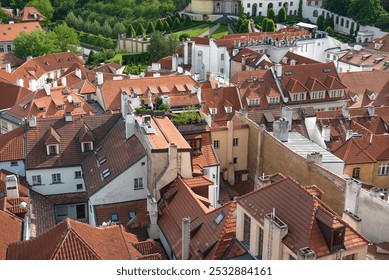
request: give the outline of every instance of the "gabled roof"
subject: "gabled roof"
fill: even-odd
[[[16,78],[11,74],[0,68],[0,81],[3,82],[7,83],[16,84]]]
[[[1,226],[0,241],[0,260],[5,260],[6,258],[7,245],[13,242],[16,242],[21,240],[22,239],[23,225],[23,221],[19,218],[14,215],[11,214],[0,210],[0,222]]]
[[[309,191],[289,177],[263,187],[258,190],[242,196],[237,199],[237,203],[257,221],[263,225],[265,215],[275,210],[276,217],[283,221],[288,226],[288,234],[283,238],[282,242],[291,250],[295,253],[301,248],[308,247],[312,249],[316,254],[318,258],[331,254],[321,231],[318,224],[318,220],[326,224],[332,229],[337,229],[340,225],[346,227],[344,245],[346,250],[352,250],[362,246],[367,246],[369,242],[362,236],[349,226],[332,210],[319,199],[310,193]]]
[[[54,228],[33,240],[14,243],[9,245],[7,251],[7,259],[20,260],[27,260],[31,259],[40,260],[134,260],[138,255],[142,255],[139,251],[134,248],[133,242],[138,243],[137,238],[133,235],[126,232],[122,226],[93,227],[87,224],[75,221],[70,219],[66,219]]]
[[[11,108],[13,106],[20,100],[27,96],[27,95],[31,93],[28,89],[0,81],[0,101],[1,99],[0,107],[0,111]]]
[[[87,157],[88,152],[81,153],[81,145],[79,141],[78,134],[82,126],[86,124],[93,133],[95,141],[95,145],[97,145],[114,125],[120,117],[120,115],[96,115],[80,117],[73,116],[73,122],[66,122],[64,118],[37,119],[37,128],[30,128],[26,124],[26,154],[26,169],[35,169],[65,166],[81,165],[81,162]],[[46,155],[46,148],[45,144],[46,140],[45,135],[50,129],[53,129],[61,136],[59,148],[59,155]]]
[[[78,136],[80,142],[94,141],[95,139],[93,133],[88,126],[84,123],[82,127],[80,128]]]
[[[367,49],[376,50],[376,44],[379,44],[380,46],[378,50],[381,52],[384,52],[389,53],[389,34],[386,35],[380,38],[375,39],[374,41],[368,44],[365,48]]]
[[[0,135],[0,162],[6,161],[23,160],[25,156],[24,141],[24,127],[19,127],[5,134]]]
[[[105,64],[98,67],[94,69],[93,70],[93,71],[98,72],[102,72],[107,73],[116,74],[116,71],[122,67],[118,64],[114,62],[110,62],[110,63]]]
[[[41,26],[40,26],[39,22],[25,22],[23,23],[4,24],[0,24],[0,41],[3,42],[12,42],[21,32],[29,33],[35,30],[42,30]]]
[[[96,87],[88,80],[83,80],[71,86],[72,89],[74,89],[78,90],[78,94],[84,95],[85,94],[92,94],[96,92]]]
[[[212,147],[211,138],[210,132],[208,131],[209,132],[198,134],[197,133],[197,137],[201,138],[201,153],[197,155],[193,155],[192,157],[192,161],[193,165],[198,165],[204,168],[204,167],[215,166],[220,164],[214,151]],[[184,135],[185,139],[187,139],[193,137],[193,135]]]
[[[202,198],[194,193],[186,183],[179,176],[169,187],[161,199],[161,211],[158,223],[172,250],[177,259],[181,259],[181,235],[182,219],[186,217],[190,219],[191,226],[190,254],[190,259],[222,259],[223,254],[227,249],[233,238],[236,226],[236,220],[233,215],[236,208],[235,202],[230,202],[217,209],[209,208],[204,202],[207,198]],[[218,216],[225,214],[218,225],[215,220]]]
[[[47,18],[41,14],[35,7],[25,7],[21,10],[19,18],[21,22],[38,21],[43,21]]]
[[[6,64],[10,64],[12,68],[17,67],[18,67],[23,64],[25,60],[22,59],[18,57],[12,52],[4,52],[0,53],[0,68],[6,69]]]
[[[60,144],[60,140],[61,138],[57,131],[52,127],[50,127],[50,129],[46,132],[45,139],[45,145],[58,144]]]
[[[319,62],[308,57],[303,56],[292,52],[288,51],[280,61],[279,63],[286,65],[291,65],[291,64],[293,60],[296,65],[299,64],[308,64],[319,63]],[[284,58],[286,58],[287,62],[288,63],[284,63]]]
[[[309,91],[323,91],[327,90],[327,87],[321,82],[315,78],[311,77],[309,77],[309,78],[306,82],[305,86],[307,87]]]
[[[145,150],[136,136],[134,135],[128,139],[125,139],[125,123],[122,119],[118,119],[111,129],[100,143],[100,144],[95,147],[96,152],[91,154],[82,162],[85,183],[87,187],[88,194],[91,196],[113,180],[123,172],[128,169],[146,155]],[[101,175],[106,169],[109,169],[110,175],[102,180]],[[99,164],[99,161],[103,159],[105,159],[104,163]]]

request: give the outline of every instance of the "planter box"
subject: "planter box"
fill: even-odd
[[[182,133],[194,133],[205,132],[206,130],[206,123],[202,124],[180,124],[176,125],[177,129]]]

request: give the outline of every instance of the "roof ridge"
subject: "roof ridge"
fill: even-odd
[[[241,199],[246,197],[250,195],[250,196],[264,189],[266,189],[278,183],[282,182],[286,180],[291,177],[287,177],[283,178],[277,181],[263,187],[257,189],[238,197],[238,200],[242,200]]]
[[[130,260],[131,260],[135,259],[133,258],[129,249],[127,245],[126,238],[125,240],[123,229],[123,225],[119,225],[119,228],[120,234],[122,238],[125,245],[125,247],[130,258]],[[130,244],[128,245],[135,247],[129,242]]]

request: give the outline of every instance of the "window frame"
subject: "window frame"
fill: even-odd
[[[143,178],[144,177],[137,177],[139,178],[134,178],[134,190],[139,190],[144,189]]]
[[[51,174],[52,176],[52,184],[60,184],[62,183],[61,178],[61,173],[55,173]]]
[[[33,186],[37,186],[42,185],[42,179],[41,175],[32,175],[32,184]],[[37,183],[33,182],[36,181],[37,181]],[[37,179],[39,180],[34,180]]]

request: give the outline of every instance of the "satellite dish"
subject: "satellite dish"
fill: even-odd
[[[19,204],[20,209],[24,209],[27,208],[28,204],[27,203],[23,201],[20,205]]]

